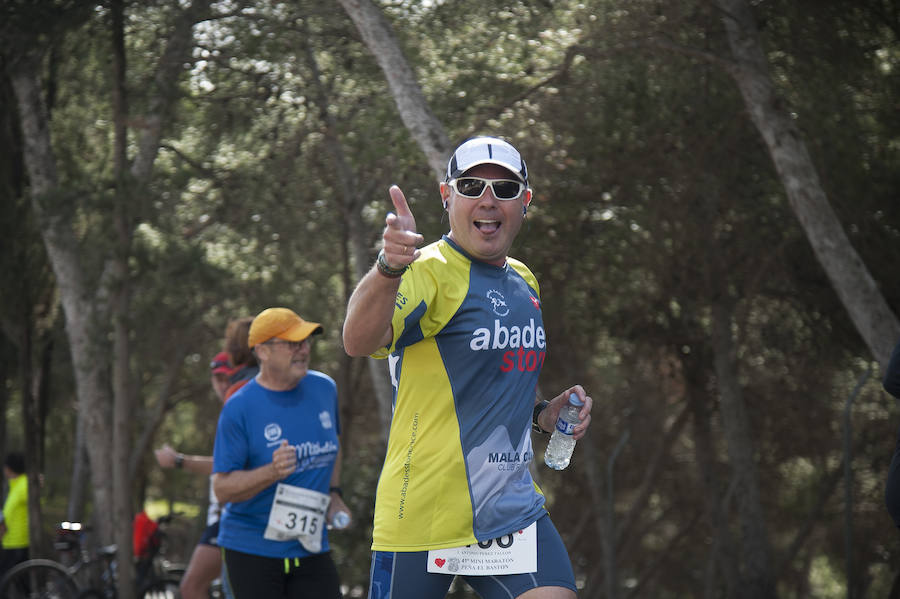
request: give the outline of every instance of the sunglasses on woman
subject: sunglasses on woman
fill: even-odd
[[[485,188],[490,187],[495,198],[499,200],[513,200],[519,197],[525,188],[524,184],[518,181],[502,179],[488,179],[477,177],[461,177],[456,179],[450,180],[449,185],[459,194],[468,198],[479,198],[483,195]]]

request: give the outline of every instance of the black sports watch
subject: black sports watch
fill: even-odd
[[[540,425],[538,421],[539,416],[542,412],[550,403],[549,401],[543,400],[535,404],[533,411],[532,426],[532,430],[539,433],[546,434],[550,434],[551,431],[544,430]]]

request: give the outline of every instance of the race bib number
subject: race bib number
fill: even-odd
[[[311,490],[279,482],[276,488],[275,494],[264,536],[268,540],[281,541],[298,540],[306,550],[315,553],[321,552],[322,531],[325,525],[325,517],[330,500],[328,495]]]
[[[427,572],[432,573],[441,573],[459,575],[499,575],[537,572],[537,528],[534,522],[527,528],[493,539],[462,547],[428,551]]]

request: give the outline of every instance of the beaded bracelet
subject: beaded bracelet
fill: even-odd
[[[394,268],[388,264],[384,256],[384,251],[382,248],[378,254],[376,264],[378,271],[384,276],[388,278],[399,278],[407,269],[409,265],[405,265],[401,268]]]

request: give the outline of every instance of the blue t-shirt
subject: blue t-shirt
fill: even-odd
[[[272,462],[272,453],[286,440],[296,448],[298,462],[296,471],[280,482],[328,494],[339,445],[339,427],[336,384],[329,376],[311,369],[293,390],[273,391],[262,386],[253,378],[227,401],[221,413],[215,439],[213,473],[223,473],[239,470],[250,470]],[[226,504],[221,518],[218,542],[220,546],[241,552],[275,558],[304,557],[311,554],[297,541],[272,541],[263,538],[274,498],[277,483],[268,487],[249,500]],[[322,553],[329,550],[327,532],[322,528]]]

